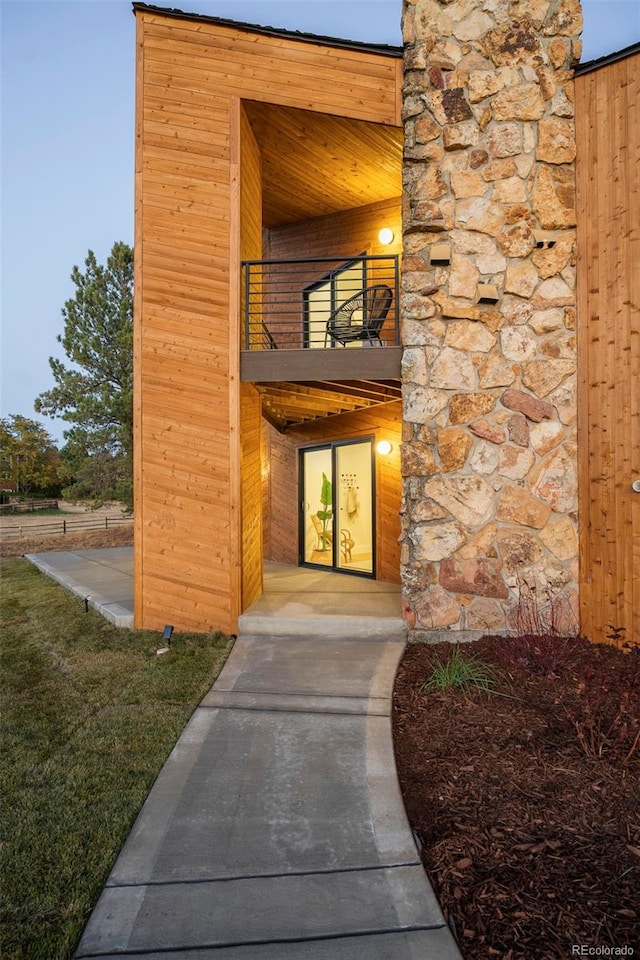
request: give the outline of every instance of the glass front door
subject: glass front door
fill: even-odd
[[[363,440],[339,442],[300,450],[300,480],[301,486],[300,505],[300,563],[326,567],[339,571],[371,576],[375,574],[374,476],[373,463],[373,440],[368,438]]]

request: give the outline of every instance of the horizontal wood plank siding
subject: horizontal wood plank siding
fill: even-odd
[[[388,439],[392,444],[392,453],[386,457],[376,456],[376,479],[377,579],[387,582],[400,583],[400,502],[401,496],[400,445],[402,429],[402,408],[400,402],[378,405],[365,410],[315,421],[280,434],[270,427],[266,428],[270,468],[269,499],[270,530],[266,542],[271,546],[267,558],[279,562],[298,563],[298,526],[297,497],[292,492],[293,478],[297,478],[297,452],[300,447],[332,441],[373,435],[377,439]]]
[[[135,621],[137,627],[158,628],[171,621],[177,629],[236,631],[242,566],[244,604],[260,591],[260,425],[255,389],[238,384],[239,256],[262,256],[258,155],[236,132],[243,122],[239,99],[272,103],[387,125],[400,125],[396,61],[390,57],[252,34],[233,28],[137,10],[136,144],[135,439],[134,472],[136,522]],[[246,173],[245,200],[240,185]]]
[[[265,231],[264,259],[285,259],[303,256],[314,257],[349,257],[365,252],[370,255],[383,255],[400,254],[402,250],[402,224],[401,197],[362,206],[327,216],[315,218]],[[384,246],[378,241],[378,232],[383,227],[391,227],[395,236],[392,244]],[[317,278],[317,265],[315,274],[310,271],[310,281]]]
[[[145,27],[145,53],[149,82],[174,89],[179,85],[197,92],[210,83],[234,96],[348,116],[358,119],[400,125],[396,84],[397,62],[395,58],[299,42],[287,38],[250,35],[230,27],[186,21],[168,21],[157,15],[144,13]]]
[[[136,619],[137,625],[156,629],[171,621],[178,629],[231,629],[230,480],[229,342],[228,323],[220,324],[220,313],[228,310],[229,210],[229,98],[217,96],[212,85],[206,90],[212,108],[207,129],[192,132],[185,121],[194,106],[175,100],[173,110],[165,112],[160,121],[152,108],[140,103],[139,184],[144,215],[139,262],[145,288],[137,320],[141,331],[136,373],[142,398],[142,415],[137,434],[141,475],[136,510],[142,517],[143,582],[135,583],[141,602]],[[207,167],[173,160],[178,146],[181,154],[207,156]],[[150,140],[154,155],[145,153]]]
[[[640,55],[636,54],[576,78],[578,251],[578,341],[579,347],[580,591],[582,631],[594,642],[605,641],[613,626],[626,630],[624,638],[640,640],[640,494],[632,492],[631,481],[640,478],[640,169]]]
[[[260,398],[256,388],[249,384],[241,384],[241,446],[242,454],[241,467],[242,539],[242,610],[246,609],[261,596],[263,590],[262,575],[263,544],[262,539],[261,434]]]
[[[254,386],[243,382],[241,386],[241,410],[240,425],[241,447],[241,518],[242,540],[242,588],[241,609],[245,611],[263,592],[262,570],[263,547],[262,536],[261,434],[260,396]],[[240,163],[242,171],[240,186],[240,259],[251,259],[260,255],[262,245],[261,196],[261,176],[259,151],[245,112],[240,108]]]

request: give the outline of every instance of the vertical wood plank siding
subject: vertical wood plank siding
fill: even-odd
[[[292,480],[297,474],[297,450],[302,446],[372,435],[377,439],[387,439],[393,444],[390,456],[376,457],[376,476],[377,580],[399,583],[400,557],[400,508],[401,494],[400,447],[402,428],[402,407],[400,402],[391,402],[360,411],[311,422],[280,435],[271,427],[267,428],[270,466],[269,498],[269,513],[271,524],[268,541],[271,550],[264,555],[269,559],[287,563],[298,563],[298,529],[297,498],[292,495]]]
[[[248,390],[241,398],[238,377],[239,258],[243,239],[238,233],[241,178],[239,97],[389,124],[400,125],[396,60],[388,57],[254,34],[202,21],[181,20],[138,9],[137,18],[135,378],[136,382],[134,483],[136,498],[135,624],[153,629],[171,621],[177,629],[235,631],[239,606],[239,569],[245,549],[253,556],[257,530],[250,516],[248,540],[243,541],[241,511],[248,506],[239,482],[244,464],[251,463],[250,488],[255,483],[255,449],[260,440],[251,424],[240,439],[241,402],[255,414],[255,399]],[[257,581],[250,571],[246,589],[254,593]]]
[[[632,492],[631,481],[640,477],[640,137],[640,56],[636,54],[576,78],[578,254],[579,438],[580,498],[580,594],[582,631],[594,642],[607,640],[609,625],[626,629],[625,639],[640,639],[640,494]]]

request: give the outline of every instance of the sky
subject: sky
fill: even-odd
[[[65,357],[55,337],[63,332],[62,306],[76,292],[70,276],[73,265],[82,267],[89,248],[103,264],[115,240],[133,244],[134,60],[134,17],[128,0],[0,0],[1,162],[1,348],[0,415],[21,414],[41,421],[56,441],[62,441],[64,422],[35,415],[33,408],[34,397],[53,386],[48,356]],[[247,22],[355,40],[400,45],[401,0],[174,0],[155,4]],[[584,0],[583,62],[604,56],[640,40],[640,0]]]

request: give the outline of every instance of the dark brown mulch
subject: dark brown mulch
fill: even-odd
[[[640,650],[628,653],[582,641],[485,639],[459,648],[465,656],[475,656],[491,666],[499,695],[479,691],[420,693],[420,686],[430,674],[434,662],[452,656],[451,645],[409,645],[400,667],[394,691],[393,720],[397,768],[409,820],[422,845],[424,866],[466,960],[551,960],[578,955],[572,947],[632,947],[640,957],[640,752],[636,743],[640,720]],[[621,955],[602,951],[594,956]]]

